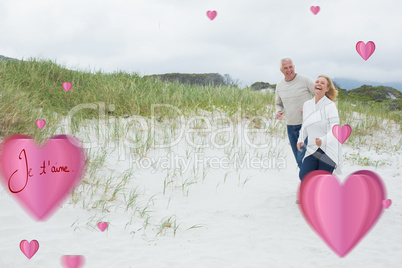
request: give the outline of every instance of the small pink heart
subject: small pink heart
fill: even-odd
[[[342,127],[339,125],[334,125],[332,129],[333,134],[338,141],[342,144],[347,140],[350,135],[352,131],[351,127],[347,124]]]
[[[207,11],[207,15],[210,20],[213,20],[217,15],[217,11]]]
[[[383,207],[380,201],[384,200],[386,195],[385,188],[380,177],[374,172],[366,170],[361,170],[349,175],[344,183],[340,184],[336,177],[328,172],[324,171],[314,171],[307,174],[303,181],[299,192],[300,208],[305,219],[330,248],[341,257],[343,257],[350,252],[375,224],[380,217],[383,211]]]
[[[99,222],[97,225],[99,229],[100,229],[103,233],[108,226],[108,223],[106,222]]]
[[[365,61],[374,53],[375,49],[375,43],[371,41],[367,42],[367,44],[361,41],[359,41],[356,45],[356,49],[358,53]]]
[[[26,240],[22,240],[20,243],[20,249],[27,258],[30,259],[35,255],[39,248],[39,244],[37,240],[33,240],[30,242],[29,242]]]
[[[39,129],[41,129],[45,126],[46,122],[45,120],[36,120],[36,124]]]
[[[80,255],[64,255],[63,257],[62,255],[61,261],[62,265],[67,268],[79,268],[83,266],[85,262],[85,260],[84,256]]]
[[[315,15],[320,11],[320,7],[318,6],[311,6],[310,11],[311,9],[311,12]]]
[[[382,203],[383,207],[386,209],[388,209],[392,203],[392,200],[388,199],[387,200],[383,200]]]
[[[72,82],[64,82],[63,81],[62,86],[64,89],[64,90],[68,92],[71,88],[72,86]]]

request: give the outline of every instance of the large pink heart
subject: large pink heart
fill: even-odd
[[[30,137],[21,135],[15,135],[6,139],[1,146],[0,156],[1,180],[7,191],[22,204],[22,206],[37,220],[45,220],[61,203],[67,196],[78,184],[83,171],[85,156],[77,140],[70,136],[62,135],[56,136],[47,141],[46,145],[42,148],[38,148]]]
[[[355,246],[366,234],[378,220],[383,210],[382,202],[385,198],[386,193],[382,182],[379,176],[373,172],[369,171],[358,171],[350,175],[342,186],[335,177],[330,173],[323,171],[315,171],[310,173],[303,179],[301,188],[299,194],[300,206],[302,213],[307,221],[311,226],[332,250],[342,257],[349,253]]]

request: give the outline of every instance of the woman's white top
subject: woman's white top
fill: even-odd
[[[327,156],[336,163],[335,174],[341,174],[341,168],[343,163],[342,158],[342,149],[341,144],[335,137],[333,133],[332,128],[339,123],[339,118],[338,111],[334,102],[324,96],[316,103],[314,98],[305,102],[303,106],[303,121],[301,130],[300,130],[298,142],[304,142],[305,138],[308,137],[308,143],[306,153],[304,157],[305,158],[311,155],[319,148],[324,151]],[[323,141],[321,147],[316,146],[315,138],[319,138]]]

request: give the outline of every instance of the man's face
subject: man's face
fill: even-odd
[[[294,67],[292,62],[290,61],[284,61],[283,63],[282,61],[282,66],[281,71],[284,75],[285,76],[285,80],[288,81],[292,80],[295,76]]]

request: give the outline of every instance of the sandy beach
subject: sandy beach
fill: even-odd
[[[85,267],[279,267],[398,267],[402,261],[402,214],[400,205],[402,201],[401,151],[372,150],[366,147],[352,148],[347,142],[343,145],[345,166],[339,180],[343,180],[350,174],[359,170],[371,170],[380,175],[386,187],[388,198],[392,200],[392,205],[386,209],[374,227],[352,251],[343,258],[338,257],[308,225],[295,201],[299,182],[297,166],[287,139],[283,134],[257,133],[246,137],[241,126],[241,134],[225,145],[230,138],[223,131],[215,136],[197,134],[192,139],[187,128],[175,145],[164,148],[153,148],[141,157],[119,150],[127,148],[126,139],[117,146],[101,146],[85,149],[88,156],[104,156],[104,161],[97,169],[87,171],[84,177],[96,175],[99,185],[110,185],[109,189],[94,190],[94,186],[87,183],[81,183],[54,214],[44,222],[36,222],[3,187],[0,192],[1,220],[0,234],[2,238],[0,261],[1,267],[62,267],[61,259],[63,255],[82,255],[85,259]],[[75,135],[83,141],[99,141],[102,137],[96,135],[96,124],[89,122]],[[30,260],[21,252],[19,245],[22,240],[37,240],[40,248]],[[128,178],[126,186],[112,198],[105,200],[100,191],[113,191],[124,177]],[[353,160],[352,155],[370,159],[378,167],[359,165]],[[108,228],[102,233],[97,226],[98,222],[108,222]],[[247,142],[252,140],[259,145],[270,144],[267,148],[254,148]],[[377,138],[386,139],[391,133],[372,133]],[[156,131],[162,136],[167,134],[161,128]],[[194,144],[204,144],[205,148],[195,148]],[[135,201],[127,201],[135,194]],[[212,124],[212,133],[218,129]],[[163,138],[157,140],[162,144]]]

